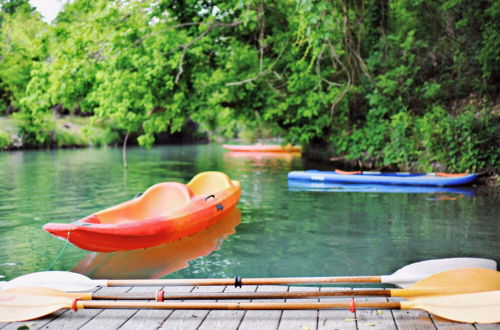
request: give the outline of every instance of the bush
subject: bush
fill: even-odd
[[[0,130],[0,149],[4,149],[8,147],[9,147],[11,140],[10,142],[10,137],[8,133],[3,131],[4,130]]]
[[[439,170],[453,172],[477,171],[490,169],[494,170],[500,167],[500,155],[498,147],[500,116],[490,113],[485,110],[480,111],[470,108],[457,115],[449,114],[441,106],[435,106],[422,116],[412,115],[404,111],[399,112],[388,119],[372,119],[349,135],[340,138],[334,143],[339,153],[343,153],[347,159],[353,159],[361,161],[364,165],[371,164],[376,167],[384,167],[399,168],[403,170],[426,171]]]

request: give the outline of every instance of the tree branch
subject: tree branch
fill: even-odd
[[[236,21],[232,23],[228,23],[216,22],[214,23],[210,26],[202,33],[188,43],[179,46],[182,48],[182,52],[181,57],[179,61],[178,72],[175,79],[175,83],[177,84],[184,70],[183,69],[183,62],[187,49],[192,45],[201,39],[213,30],[220,27],[234,27],[243,23],[242,21]]]
[[[328,85],[333,86],[341,86],[341,84],[330,81],[321,75],[321,63],[326,46],[323,44],[320,52],[317,58],[316,63],[316,73],[319,78],[318,84],[320,89],[322,89],[322,85],[321,82],[323,81],[327,83]],[[332,63],[335,70],[336,67],[335,63],[333,60]]]
[[[182,27],[189,26],[198,25],[202,23],[200,22],[190,22],[186,23],[183,23],[171,26],[161,30],[148,34],[135,41],[134,44],[138,44],[142,42],[149,37],[157,35],[167,31],[170,30]]]
[[[332,120],[336,105],[342,100],[351,85],[352,81],[351,75],[347,67],[343,64],[335,50],[334,46],[330,40],[327,40],[332,58],[332,61],[336,61],[343,68],[346,73],[347,77],[347,82],[346,86],[342,91],[335,99],[332,103],[330,107],[330,120],[331,118]]]
[[[259,70],[258,74],[251,78],[246,79],[241,81],[235,82],[226,83],[226,86],[233,86],[245,84],[258,79],[262,76],[268,74],[270,69],[263,70],[263,63],[265,43],[265,27],[264,10],[263,3],[264,2],[260,1],[258,7],[258,11],[259,33]]]
[[[170,26],[161,30],[150,33],[136,40],[130,45],[128,47],[124,48],[114,55],[114,56],[118,56],[120,55],[134,46],[136,46],[141,43],[145,40],[149,38],[165,32],[174,29],[176,29],[181,27],[190,26],[202,24],[199,22],[189,22],[187,23],[183,23]]]

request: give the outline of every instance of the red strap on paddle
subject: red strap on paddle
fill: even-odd
[[[77,303],[79,300],[77,297],[76,300],[75,298],[72,304],[72,310],[76,312],[78,310]]]
[[[156,291],[156,301],[160,302],[164,302],[164,291],[163,289]]]
[[[355,301],[354,298],[351,298],[351,300],[349,304],[349,310],[353,313],[355,313],[356,309]]]

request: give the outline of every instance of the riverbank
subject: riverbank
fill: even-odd
[[[103,121],[96,123],[89,117],[85,117],[68,115],[45,116],[45,126],[43,134],[46,138],[44,142],[34,141],[28,137],[29,134],[23,133],[19,127],[15,118],[6,116],[0,116],[0,151],[36,149],[78,148],[108,146],[121,146],[124,138],[124,133],[115,127],[114,123]],[[209,142],[206,134],[199,132],[198,127],[194,122],[189,121],[183,125],[182,132],[157,134],[155,137],[156,144],[180,143],[190,143]],[[137,134],[132,134],[129,139],[127,145],[137,145]]]
[[[27,140],[16,124],[16,118],[0,116],[0,151],[35,149],[80,148],[106,146],[121,146],[124,137],[109,123],[103,123],[97,124],[93,123],[90,117],[86,117],[67,115],[56,115],[46,118],[47,126],[45,133],[49,138],[42,144]],[[422,172],[419,162],[398,164],[382,167],[378,166],[376,161],[366,162],[341,156],[337,156],[332,147],[327,145],[305,147],[302,156],[305,163],[315,164],[310,168],[327,169],[335,168],[350,170],[364,170]],[[173,134],[163,134],[156,137],[156,144],[205,142],[209,142],[206,134],[200,133],[197,125],[192,122],[188,122],[181,132]],[[498,170],[490,166],[477,171],[480,175],[480,184],[496,187],[500,187],[500,174]],[[447,172],[446,164],[434,163],[433,171]],[[217,142],[222,143],[227,140],[219,136],[211,136]],[[127,145],[137,145],[136,137],[132,136]],[[249,141],[241,143],[248,145]]]
[[[32,141],[23,134],[17,125],[16,119],[12,117],[8,117],[4,116],[0,117],[0,150],[16,150],[31,149],[54,148],[67,148],[97,146],[111,145],[120,142],[120,135],[110,130],[103,125],[92,123],[90,117],[69,116],[53,116],[45,118],[47,123],[45,131],[48,139],[42,143]]]

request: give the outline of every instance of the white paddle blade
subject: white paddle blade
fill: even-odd
[[[482,268],[494,270],[497,270],[497,264],[495,260],[480,258],[446,258],[442,259],[435,259],[418,262],[406,266],[400,269],[391,275],[381,276],[381,283],[395,284],[396,285],[404,288],[409,286],[422,279],[437,273],[450,270],[464,268]]]
[[[490,291],[484,292],[464,294],[432,297],[419,298],[412,300],[401,302],[401,309],[420,309],[439,316],[453,321],[469,323],[500,323],[500,291]]]
[[[47,296],[37,296],[15,293],[4,292],[0,291],[0,322],[10,322],[25,321],[39,318],[52,313],[60,309],[67,307],[68,303],[71,305],[71,299],[58,297]]]
[[[2,290],[11,288],[32,286],[40,286],[66,291],[85,291],[90,290],[97,286],[107,286],[107,280],[92,280],[85,276],[77,273],[62,271],[45,271],[43,272],[37,272],[24,275],[7,282],[2,286]]]

